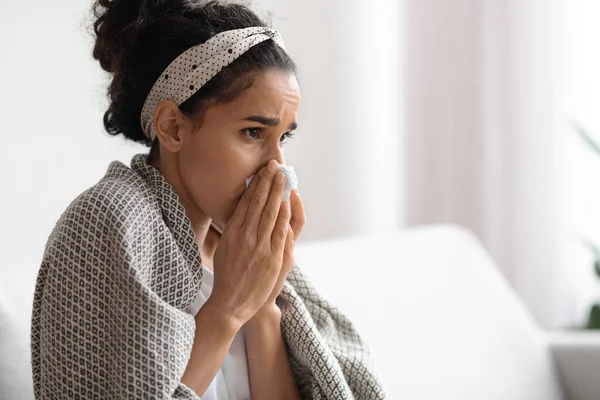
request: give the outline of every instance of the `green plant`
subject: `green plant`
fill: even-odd
[[[600,156],[600,146],[582,126],[575,121],[571,120],[570,122],[579,135],[592,151],[593,151]],[[585,329],[596,329],[600,330],[600,304],[595,304],[591,307]],[[591,250],[594,255],[594,261],[593,266],[596,274],[600,279],[600,248],[587,240],[584,244]]]

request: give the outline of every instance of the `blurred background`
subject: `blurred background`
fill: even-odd
[[[250,4],[282,32],[288,50],[298,62],[303,99],[297,137],[287,144],[286,159],[297,170],[308,220],[301,240],[314,240],[393,230],[434,223],[456,223],[472,231],[487,249],[502,272],[541,325],[546,328],[578,327],[586,325],[591,305],[600,300],[600,281],[594,272],[594,245],[600,246],[600,158],[576,128],[585,130],[590,140],[600,141],[600,22],[600,2],[593,0],[301,0],[254,1]],[[0,223],[0,251],[3,269],[38,264],[53,225],[73,198],[101,178],[111,160],[129,161],[133,154],[147,150],[104,133],[101,119],[106,106],[105,89],[108,79],[91,56],[92,37],[88,34],[90,0],[20,1],[0,0],[0,117],[2,124]]]

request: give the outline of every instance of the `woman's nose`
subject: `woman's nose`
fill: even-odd
[[[270,160],[274,159],[280,164],[285,164],[285,158],[283,153],[283,149],[279,148],[280,149],[276,149],[268,154],[268,158],[265,160],[264,165],[268,164]]]

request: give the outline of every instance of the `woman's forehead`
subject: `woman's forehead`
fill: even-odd
[[[295,101],[299,102],[300,96],[300,89],[296,77],[292,74],[276,72],[272,72],[257,76],[250,87],[242,93],[241,98],[245,98],[246,101],[259,101],[264,97],[269,100]]]
[[[297,81],[294,75],[278,73],[270,73],[256,78],[251,87],[243,91],[238,97],[228,104],[227,108],[234,109],[236,114],[261,115],[267,117],[272,117],[280,114],[285,111],[296,111],[299,107],[301,98],[300,91]]]

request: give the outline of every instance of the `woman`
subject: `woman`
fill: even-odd
[[[293,189],[286,202],[286,176],[279,171],[284,163],[283,146],[293,134],[300,98],[295,65],[286,52],[282,38],[245,6],[182,0],[99,0],[94,4],[96,41],[93,55],[112,76],[109,92],[110,104],[103,121],[107,131],[150,146],[149,155],[136,155],[129,166],[113,161],[103,179],[75,199],[59,220],[48,241],[36,285],[32,319],[32,363],[36,398],[126,399],[149,398],[206,399],[379,399],[386,398],[367,349],[350,322],[316,292],[294,263],[293,248],[306,220],[298,191]]]

